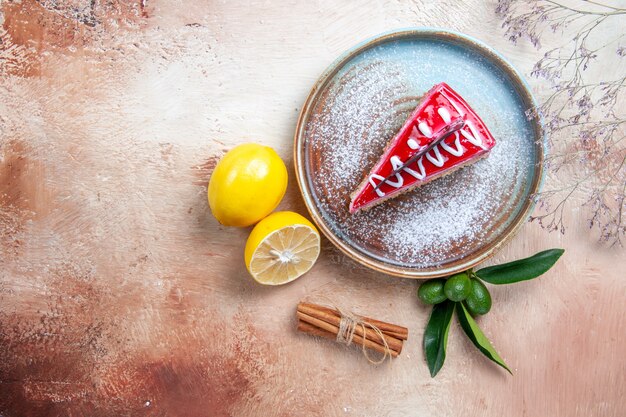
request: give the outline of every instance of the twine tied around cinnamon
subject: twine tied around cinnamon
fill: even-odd
[[[403,341],[408,338],[408,329],[403,327],[354,314],[329,302],[334,308],[327,307],[306,302],[300,302],[297,309],[298,323],[298,330],[306,333],[331,339],[348,346],[354,343],[361,345],[363,353],[367,360],[373,364],[383,363],[386,359],[398,356],[402,349]],[[377,351],[383,355],[380,359],[373,359],[368,349]]]
[[[336,342],[345,344],[347,347],[352,344],[357,326],[361,326],[364,334],[367,326],[374,331],[383,343],[384,349],[383,356],[377,360],[371,358],[370,354],[366,348],[365,344],[361,345],[363,354],[370,363],[375,364],[381,364],[389,357],[391,360],[391,350],[383,333],[379,328],[359,318],[350,312],[346,312],[340,309],[335,306],[335,309],[340,312],[339,330],[336,337]]]

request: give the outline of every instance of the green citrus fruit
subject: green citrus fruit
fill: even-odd
[[[473,315],[484,315],[490,311],[492,304],[490,293],[484,284],[479,279],[471,279],[471,291],[465,301],[468,311]]]
[[[465,300],[469,295],[471,291],[471,283],[468,274],[464,272],[450,276],[447,280],[444,286],[444,292],[447,298],[452,301],[459,302]]]
[[[418,297],[423,303],[431,305],[437,304],[442,302],[446,300],[446,296],[444,293],[444,288],[445,280],[441,279],[432,279],[434,280],[429,280],[421,284],[418,290]]]

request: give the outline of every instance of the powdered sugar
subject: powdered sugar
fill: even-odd
[[[333,181],[326,185],[335,191],[351,183],[353,178],[362,176],[362,166],[367,163],[368,148],[384,149],[388,140],[395,132],[394,108],[395,108],[394,98],[408,94],[408,88],[399,82],[399,68],[392,65],[380,62],[345,73],[337,82],[342,85],[330,86],[338,91],[332,100],[332,104],[325,106],[317,117],[316,128],[312,130],[311,144],[317,151],[323,151],[328,148],[321,166],[323,173],[333,176]],[[409,112],[417,101],[412,101],[406,108]],[[366,138],[368,147],[362,146]],[[333,173],[342,173],[345,175],[333,175]],[[373,78],[371,74],[378,74]]]
[[[517,96],[501,73],[494,73],[492,67],[479,56],[465,53],[452,55],[453,59],[474,61],[461,75],[454,76],[455,66],[436,69],[431,65],[419,65],[424,56],[432,56],[436,51],[426,49],[423,54],[402,54],[398,48],[378,47],[349,62],[324,89],[312,110],[306,129],[308,148],[306,161],[312,190],[322,216],[333,231],[356,248],[379,260],[418,268],[435,267],[478,250],[491,242],[515,217],[527,195],[534,164],[533,136]],[[418,102],[418,97],[438,81],[445,81],[462,94],[481,117],[496,138],[497,144],[486,158],[364,212],[349,215],[348,208],[351,194],[376,162],[389,140],[401,126]],[[467,85],[468,80],[481,81],[481,86]]]

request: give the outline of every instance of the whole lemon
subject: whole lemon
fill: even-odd
[[[224,155],[215,168],[209,182],[208,191],[208,199],[211,210],[216,219],[223,225],[243,227],[254,224],[265,217],[277,207],[285,193],[288,180],[288,174],[285,164],[276,152],[270,147],[252,143],[237,146]]]

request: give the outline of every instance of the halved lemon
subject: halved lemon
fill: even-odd
[[[281,285],[292,281],[309,271],[317,259],[320,252],[320,234],[312,223],[299,214],[287,211],[273,213],[259,222],[252,231],[247,241],[245,249],[245,260],[247,268],[250,273],[257,282],[268,285]]]

